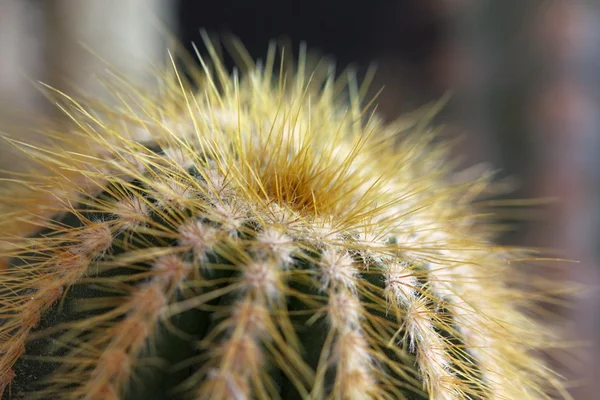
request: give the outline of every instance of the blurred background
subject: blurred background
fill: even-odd
[[[558,279],[572,279],[593,286],[599,285],[600,167],[600,3],[596,0],[376,0],[365,2],[337,0],[272,1],[224,0],[217,2],[186,0],[0,0],[0,131],[15,137],[36,141],[36,117],[52,115],[56,110],[31,83],[37,79],[67,92],[74,88],[102,97],[102,86],[89,76],[104,73],[107,62],[139,84],[151,86],[154,82],[148,68],[165,63],[169,32],[191,51],[191,42],[201,43],[199,28],[215,34],[233,34],[240,37],[254,57],[263,57],[270,39],[286,39],[297,49],[302,40],[311,49],[333,57],[341,69],[350,64],[363,73],[372,62],[378,64],[372,93],[384,86],[378,109],[383,118],[392,119],[452,92],[452,99],[438,119],[447,126],[445,136],[462,138],[455,150],[464,167],[483,162],[500,171],[499,177],[509,177],[516,185],[508,197],[555,199],[534,211],[522,214],[514,230],[498,239],[505,243],[553,249],[553,255],[580,261],[546,269]],[[600,336],[600,301],[597,290],[578,295],[576,305],[566,310],[564,328],[574,340],[597,341]],[[585,347],[574,360],[563,360],[571,367],[565,373],[575,379],[572,394],[575,399],[596,400],[600,391],[600,353],[596,347]],[[0,144],[0,169],[20,169],[22,161],[4,144]]]

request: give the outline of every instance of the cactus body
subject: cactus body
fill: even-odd
[[[471,201],[487,187],[487,177],[461,184],[448,181],[445,149],[429,143],[433,133],[420,123],[406,119],[389,126],[360,110],[360,91],[352,81],[344,88],[327,67],[311,69],[303,56],[295,72],[276,75],[272,50],[262,66],[251,65],[243,78],[227,74],[209,44],[214,65],[199,76],[200,90],[194,95],[183,78],[166,79],[160,101],[151,101],[131,88],[115,88],[122,107],[101,111],[73,102],[64,107],[78,126],[74,133],[83,147],[22,148],[54,174],[19,177],[29,193],[5,199],[4,225],[24,220],[41,230],[22,241],[5,227],[1,255],[11,261],[0,275],[0,387],[7,398],[74,399],[522,399],[544,399],[561,386],[537,353],[551,344],[550,332],[532,317],[533,304],[514,286],[523,276],[510,260],[522,255],[491,243],[493,232]],[[47,201],[30,202],[36,195]]]

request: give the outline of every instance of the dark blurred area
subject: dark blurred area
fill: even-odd
[[[413,1],[409,0],[395,1],[375,0],[360,6],[334,0],[322,1],[286,2],[271,0],[250,1],[231,0],[209,4],[192,0],[180,0],[177,19],[180,39],[189,51],[193,52],[191,42],[202,43],[199,29],[204,28],[210,33],[223,36],[234,35],[241,38],[250,53],[257,58],[265,55],[269,40],[283,40],[289,42],[292,49],[298,49],[301,42],[306,43],[308,48],[334,58],[340,70],[349,65],[363,72],[374,60],[384,64],[393,63],[396,68],[397,82],[389,80],[384,83],[396,84],[402,80],[406,92],[402,104],[392,105],[396,110],[415,107],[426,101],[439,97],[441,88],[436,84],[432,68],[434,56],[446,37],[447,21],[439,10],[435,10],[431,1]]]
[[[439,118],[447,127],[445,135],[449,138],[461,137],[454,154],[463,157],[462,167],[483,162],[515,182],[515,191],[503,197],[554,199],[547,204],[520,213],[514,230],[500,239],[507,243],[551,249],[554,257],[580,261],[576,264],[554,262],[548,273],[555,278],[583,282],[593,289],[600,284],[599,274],[600,136],[600,3],[590,0],[375,0],[357,3],[338,0],[275,1],[119,0],[0,0],[0,130],[7,131],[15,115],[48,112],[44,101],[24,76],[40,79],[58,87],[78,87],[94,92],[102,89],[90,81],[89,74],[105,68],[76,42],[81,40],[117,68],[127,72],[141,84],[153,81],[147,73],[148,63],[159,64],[166,59],[165,32],[172,31],[191,53],[191,42],[201,43],[200,27],[215,35],[236,35],[254,57],[263,57],[270,39],[288,39],[295,49],[304,41],[310,49],[332,57],[341,69],[350,64],[363,73],[372,62],[378,64],[372,93],[386,87],[378,99],[378,113],[390,120],[435,100],[450,90],[452,99]],[[589,290],[576,299],[576,305],[569,309],[564,329],[574,340],[598,341],[600,334],[600,302],[597,291]],[[576,400],[598,399],[600,376],[600,356],[597,347],[586,347],[576,359],[567,360],[577,387],[571,392]],[[0,159],[0,168],[18,168],[18,161],[3,148]]]

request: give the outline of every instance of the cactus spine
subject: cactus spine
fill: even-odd
[[[27,190],[14,189],[4,201],[2,257],[11,261],[0,274],[0,390],[17,398],[66,399],[294,399],[545,399],[563,388],[538,353],[552,344],[551,332],[530,315],[536,304],[513,284],[524,277],[512,260],[524,255],[491,243],[494,230],[472,201],[488,186],[488,176],[460,185],[449,180],[445,148],[430,143],[435,132],[408,118],[387,126],[361,108],[361,92],[352,78],[346,84],[334,78],[330,65],[312,68],[303,52],[295,71],[274,72],[275,52],[272,47],[263,65],[254,65],[241,53],[249,68],[242,78],[228,74],[208,41],[212,64],[196,75],[200,88],[196,95],[178,72],[166,80],[158,102],[123,84],[113,86],[121,106],[111,111],[65,98],[64,109],[77,125],[68,140],[78,139],[74,149],[57,133],[55,148],[20,147],[53,173],[42,176],[20,175],[17,183]],[[10,225],[22,220],[40,228],[36,234],[19,241]]]

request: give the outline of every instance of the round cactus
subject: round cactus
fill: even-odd
[[[254,65],[242,51],[244,75],[228,74],[208,41],[210,58],[192,86],[178,71],[164,79],[159,97],[150,97],[122,82],[112,87],[118,102],[112,108],[75,101],[63,95],[63,107],[75,125],[68,135],[46,132],[57,144],[43,149],[19,143],[20,148],[49,171],[43,175],[22,174],[4,197],[0,255],[9,262],[0,273],[0,388],[6,398],[78,399],[546,399],[563,391],[560,379],[546,366],[542,354],[555,340],[534,314],[549,285],[539,285],[538,292],[520,290],[524,275],[515,259],[527,257],[520,251],[493,244],[494,226],[475,200],[489,185],[489,175],[466,182],[451,179],[446,147],[432,143],[435,133],[424,118],[405,118],[386,126],[362,105],[362,90],[353,79],[339,80],[330,65],[312,65],[303,51],[295,69],[276,68],[274,46],[263,64]],[[35,226],[36,233],[21,238],[15,225]]]

